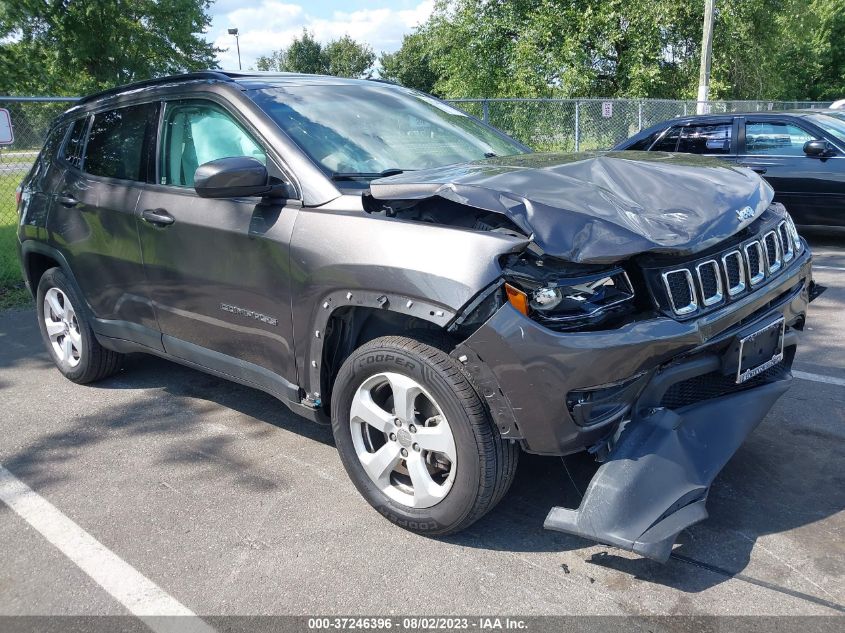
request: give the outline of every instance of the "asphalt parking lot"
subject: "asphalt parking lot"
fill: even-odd
[[[346,476],[334,449],[330,430],[294,416],[270,396],[151,357],[131,356],[121,374],[95,386],[77,386],[60,377],[43,350],[32,309],[0,312],[0,465],[106,548],[128,570],[156,585],[165,597],[197,614],[534,614],[845,615],[845,238],[838,241],[815,240],[816,280],[830,288],[813,306],[796,362],[795,383],[716,480],[709,502],[710,519],[686,531],[667,565],[541,528],[551,505],[576,506],[594,467],[586,458],[550,459],[524,455],[515,485],[496,510],[461,535],[439,540],[417,536],[390,525],[364,502]],[[128,613],[120,601],[8,506],[0,502],[0,615],[116,615]]]

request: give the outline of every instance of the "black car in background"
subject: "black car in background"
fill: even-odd
[[[714,156],[752,169],[763,176],[775,190],[775,200],[784,204],[798,225],[817,228],[845,228],[845,112],[832,110],[808,110],[787,112],[741,113],[690,116],[669,120],[644,130],[619,144],[614,149],[625,150],[680,152]]]

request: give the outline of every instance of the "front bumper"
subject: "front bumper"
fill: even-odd
[[[494,419],[503,437],[519,440],[528,452],[549,455],[566,455],[592,447],[612,434],[620,419],[616,418],[587,426],[577,424],[567,404],[567,395],[573,392],[628,381],[640,375],[643,387],[662,371],[683,359],[713,353],[719,355],[734,339],[738,332],[779,314],[784,317],[787,328],[802,327],[810,297],[811,273],[811,254],[806,247],[789,269],[754,293],[721,309],[691,321],[679,322],[665,316],[636,322],[611,331],[558,333],[548,329],[521,314],[507,303],[453,352],[464,364],[487,401]],[[631,412],[636,404],[632,393]]]
[[[615,331],[559,334],[543,328],[505,305],[457,350],[486,399],[503,436],[521,440],[526,450],[543,454],[563,455],[590,447],[603,461],[577,509],[552,508],[544,526],[629,550],[659,561],[667,561],[679,531],[706,518],[706,494],[716,476],[791,383],[790,367],[811,296],[811,256],[807,248],[787,272],[744,300],[692,322],[682,323],[665,318],[635,323]],[[778,366],[740,386],[725,376],[728,351],[738,337],[782,316],[785,323],[784,358]],[[634,385],[620,390],[633,400],[623,416],[590,426],[579,426],[567,405],[567,393],[611,384]]]

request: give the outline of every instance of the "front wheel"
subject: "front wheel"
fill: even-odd
[[[362,495],[384,516],[401,527],[429,535],[445,535],[464,529],[495,506],[510,486],[515,472],[519,450],[515,444],[502,439],[478,396],[456,361],[440,349],[410,338],[392,336],[377,339],[359,348],[343,363],[335,383],[332,400],[332,423],[335,440],[346,471]]]

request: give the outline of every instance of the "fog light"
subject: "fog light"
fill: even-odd
[[[647,373],[642,373],[624,381],[588,389],[573,390],[568,393],[566,400],[567,407],[575,422],[580,426],[591,426],[620,421],[628,414],[647,381]]]

